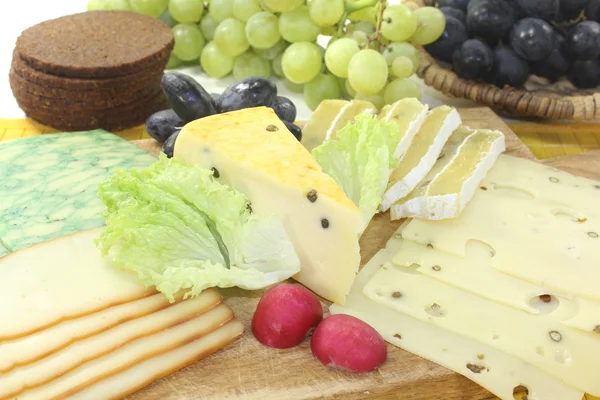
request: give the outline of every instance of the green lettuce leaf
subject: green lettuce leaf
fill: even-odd
[[[334,179],[347,195],[362,211],[365,229],[377,211],[386,189],[390,173],[398,164],[398,159],[393,156],[400,139],[399,127],[393,122],[379,120],[376,116],[366,113],[358,116],[338,132],[333,140],[327,140],[319,146],[313,149],[312,153],[324,171]]]
[[[99,195],[107,208],[105,215],[106,228],[96,242],[103,255],[109,256],[116,265],[134,272],[148,287],[153,285],[173,302],[175,294],[183,290],[186,297],[195,296],[208,287],[238,287],[251,290],[259,289],[287,279],[300,270],[300,262],[281,221],[275,216],[261,218],[252,213],[249,200],[245,195],[217,182],[212,171],[198,166],[184,164],[161,154],[158,161],[146,169],[118,170],[100,185]]]

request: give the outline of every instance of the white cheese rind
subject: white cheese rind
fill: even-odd
[[[386,261],[390,260],[399,247],[400,241],[396,238],[392,238],[385,249],[380,250],[363,268],[359,273],[345,306],[333,305],[329,308],[332,314],[349,314],[361,319],[375,328],[389,343],[441,365],[470,379],[498,396],[503,400],[513,400],[513,389],[522,384],[528,388],[528,399],[533,400],[581,400],[583,392],[570,387],[518,358],[509,355],[484,344],[453,333],[410,317],[374,302],[363,295],[362,290],[364,286]],[[467,368],[467,364],[479,365],[483,361],[487,370],[476,374]],[[484,359],[480,360],[477,355],[483,355]]]
[[[411,98],[402,99],[391,105],[386,105],[381,111],[379,115],[380,119],[386,121],[396,121],[401,128],[401,135],[400,140],[394,152],[394,157],[401,161],[409,149],[412,142],[427,117],[429,108],[428,106],[420,103],[417,99]]]

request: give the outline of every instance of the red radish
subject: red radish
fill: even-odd
[[[313,334],[311,341],[311,348],[313,355],[328,367],[355,372],[366,372],[374,370],[386,360],[387,350],[385,342],[378,332],[369,325],[354,317],[342,314],[337,314],[324,319],[317,327]]]
[[[259,302],[252,321],[252,330],[257,340],[266,345],[275,348],[289,348],[300,344],[308,334],[323,318],[323,311],[322,306],[317,296],[307,289],[300,285],[284,283],[268,289]]]

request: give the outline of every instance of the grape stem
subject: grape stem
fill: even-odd
[[[377,41],[377,46],[379,51],[381,51],[382,42],[379,40],[381,37],[381,31],[383,20],[383,14],[387,6],[387,0],[379,0],[378,4],[376,20],[376,31],[371,35],[368,38],[366,45],[367,49],[372,42]]]

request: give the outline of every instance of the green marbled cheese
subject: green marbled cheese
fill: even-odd
[[[50,134],[0,143],[0,218],[0,242],[5,245],[0,247],[0,258],[6,252],[14,251],[42,242],[77,232],[102,226],[104,222],[102,216],[104,207],[97,195],[98,184],[108,177],[115,168],[145,168],[157,159],[124,139],[102,130],[86,132]]]

